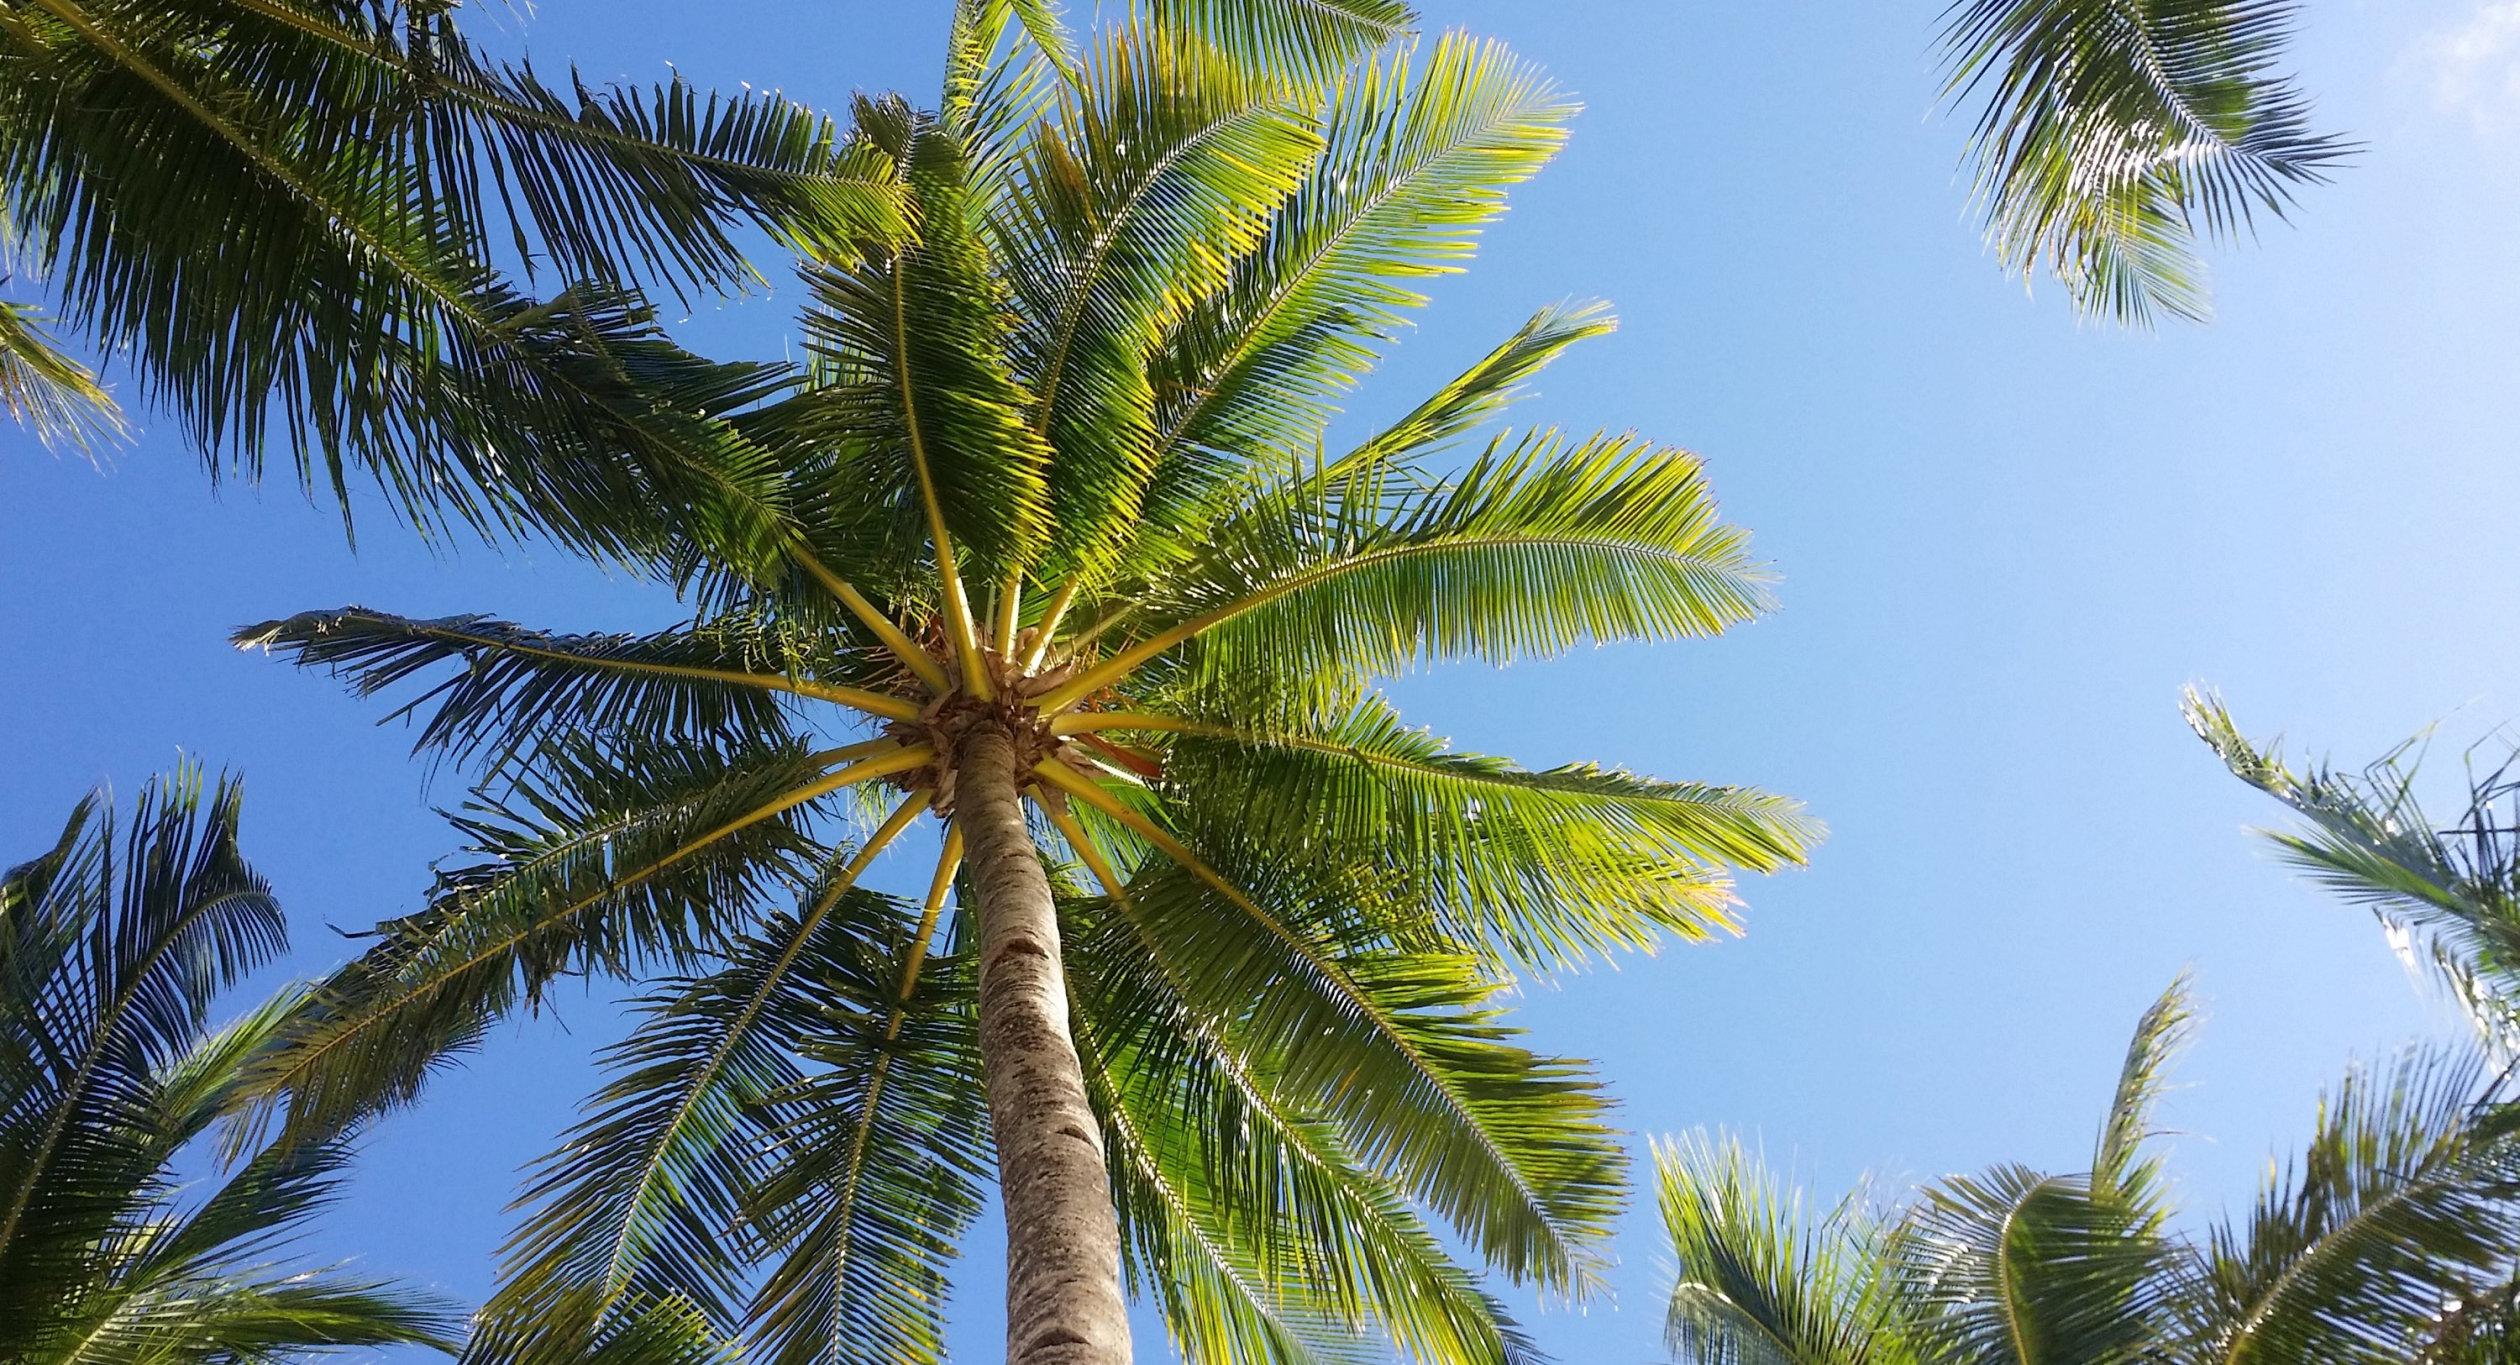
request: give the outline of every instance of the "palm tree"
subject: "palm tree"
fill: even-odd
[[[1080,51],[1014,5],[962,4],[939,109],[862,100],[854,137],[893,168],[916,233],[807,259],[809,371],[775,403],[693,422],[773,509],[739,559],[723,503],[661,509],[693,523],[678,564],[700,618],[654,635],[550,635],[479,617],[418,621],[351,607],[247,628],[238,639],[344,675],[363,693],[424,679],[422,745],[486,772],[462,825],[479,856],[328,986],[261,1083],[312,1134],[416,1093],[432,1066],[569,973],[650,977],[653,988],[588,1117],[534,1175],[491,1321],[582,1331],[624,1294],[683,1293],[772,1361],[936,1359],[945,1272],[993,1152],[1007,1224],[1010,1361],[1124,1361],[1128,1285],[1158,1302],[1181,1348],[1198,1361],[1355,1359],[1373,1325],[1430,1361],[1528,1359],[1531,1348],[1424,1216],[1508,1279],[1574,1297],[1594,1287],[1624,1165],[1595,1083],[1578,1063],[1525,1051],[1495,1000],[1512,975],[1732,928],[1727,871],[1798,861],[1815,833],[1792,803],[1749,790],[1462,754],[1403,724],[1373,682],[1425,659],[1530,659],[1592,641],[1709,636],[1760,611],[1765,579],[1688,454],[1625,435],[1497,435],[1463,465],[1448,455],[1566,348],[1609,327],[1598,308],[1550,307],[1435,394],[1360,441],[1326,449],[1331,412],[1420,296],[1561,142],[1572,103],[1503,47],[1458,35],[1415,46],[1389,0],[1150,4]],[[902,901],[864,885],[876,857],[929,817],[944,829],[925,895]]]
[[[288,1241],[329,1199],[348,1155],[343,1139],[250,1150],[204,1188],[186,1187],[177,1158],[204,1140],[236,1099],[246,1060],[278,1034],[300,999],[285,993],[219,1030],[206,1023],[215,993],[274,958],[285,942],[281,911],[236,846],[240,788],[223,778],[206,796],[197,770],[144,788],[126,827],[94,796],[77,806],[49,851],[0,875],[0,1357],[23,1365],[278,1361],[329,1348],[442,1341],[448,1315],[401,1289],[285,1260]]]
[[[2245,738],[2219,697],[2190,689],[2183,709],[2191,726],[2239,778],[2277,798],[2304,820],[2300,830],[2265,832],[2285,859],[2346,900],[2372,909],[2408,966],[2446,986],[2489,1049],[2507,1056],[2520,1041],[2520,774],[2518,749],[2489,764],[2468,766],[2464,807],[2445,822],[2425,813],[2415,791],[2422,755],[2416,743],[2404,744],[2358,773],[2320,765],[2304,773],[2287,766],[2278,743],[2257,744]]]
[[[1852,1201],[1816,1220],[1737,1144],[1689,1139],[1657,1149],[1659,1200],[1681,1264],[1668,1315],[1669,1345],[1680,1361],[1852,1365],[2232,1365],[2242,1361],[2337,1365],[2488,1365],[2491,1331],[2471,1333],[2470,1315],[2505,1303],[2520,1230],[2513,1180],[2520,1167],[2507,1079],[2489,1074],[2475,1058],[2421,1052],[2351,1074],[2321,1109],[2308,1147],[2268,1179],[2248,1213],[2193,1237],[2176,1232],[2158,1161],[2147,1149],[2151,1105],[2189,1018],[2183,982],[2150,1008],[2139,1025],[2088,1172],[2060,1177],[2013,1165],[1933,1183],[1900,1209],[1879,1215]]]
[[[133,373],[143,398],[170,411],[217,470],[257,475],[273,447],[291,450],[303,482],[343,497],[354,472],[372,477],[400,513],[421,525],[549,535],[597,552],[627,551],[629,513],[699,476],[672,435],[692,412],[746,398],[745,367],[701,367],[666,342],[629,282],[713,289],[751,279],[733,230],[752,223],[799,242],[842,231],[880,239],[900,222],[899,198],[872,159],[840,141],[832,123],[777,96],[707,97],[676,80],[649,90],[563,88],[481,57],[455,28],[452,0],[0,0],[0,282],[43,288],[64,331]],[[93,380],[31,330],[31,301],[0,302],[0,403],[57,441],[80,433],[80,416],[109,409]],[[538,301],[493,268],[503,251],[566,287]]]
[[[2160,313],[2201,320],[2209,309],[2197,242],[2232,240],[2247,231],[2257,213],[2285,217],[2303,186],[2319,183],[2354,150],[2349,142],[2313,131],[2311,99],[2276,68],[2295,21],[2294,0],[1953,0],[1943,30],[1948,98],[1981,106],[1971,136],[1976,196],[1984,208],[1988,238],[2003,268],[2028,280],[2044,268],[2056,276],[2083,313],[2146,326]]]

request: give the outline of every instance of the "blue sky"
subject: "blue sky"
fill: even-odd
[[[1749,782],[1802,796],[1835,832],[1810,869],[1747,885],[1749,937],[1529,987],[1523,1017],[1545,1047],[1599,1058],[1637,1135],[1731,1126],[1830,1192],[1871,1171],[1890,1184],[2005,1158],[2067,1169],[2083,1161],[2127,1028],[2176,972],[2193,967],[2208,1018],[2168,1112],[2189,1205],[2203,1214],[2245,1202],[2269,1154],[2291,1149],[2344,1063],[2447,1028],[2421,1007],[2367,919],[2297,885],[2241,833],[2275,812],[2221,772],[2175,714],[2182,682],[2220,685],[2247,726],[2356,762],[2439,720],[2445,755],[2520,715],[2520,631],[2512,630],[2520,343],[2520,5],[2508,0],[2308,0],[2298,62],[2327,122],[2370,144],[2360,161],[2252,247],[2215,253],[2219,321],[2147,336],[2077,325],[2057,292],[1999,279],[1963,214],[1956,125],[1933,116],[1932,3],[1703,5],[1425,0],[1428,23],[1495,34],[1544,64],[1589,104],[1569,152],[1532,187],[1355,404],[1359,421],[1400,407],[1553,298],[1607,297],[1626,325],[1549,373],[1530,419],[1635,429],[1703,452],[1727,506],[1784,574],[1782,612],[1725,640],[1419,675],[1395,686],[1412,717],[1461,743],[1542,765],[1589,757],[1669,776]],[[432,782],[377,706],[221,642],[239,623],[351,601],[418,615],[477,610],[562,629],[654,627],[678,618],[671,598],[550,553],[429,552],[374,516],[352,554],[332,517],[283,488],[211,491],[171,431],[150,433],[105,473],[31,452],[1,431],[0,836],[31,852],[90,784],[134,785],[184,751],[248,775],[247,838],[299,925],[298,973],[320,972],[353,949],[330,932],[410,909],[450,837],[427,807],[461,795],[452,774]],[[617,1020],[603,997],[563,995],[383,1130],[319,1246],[478,1300],[519,1166],[564,1127]],[[854,89],[932,91],[945,3],[549,1],[530,19],[485,6],[494,43],[645,81],[670,59],[700,84],[772,86],[835,107]],[[1655,1359],[1664,1275],[1648,1208],[1622,1239],[1615,1301],[1535,1321],[1563,1360]],[[704,311],[684,324],[692,343],[721,354],[779,354],[796,290]],[[999,1342],[994,1230],[981,1230],[958,1297],[958,1356],[985,1361]]]

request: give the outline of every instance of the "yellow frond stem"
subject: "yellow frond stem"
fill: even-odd
[[[940,664],[914,641],[885,613],[853,586],[836,575],[800,545],[791,552],[801,565],[858,619],[934,693],[948,691],[948,679]]]
[[[995,632],[995,650],[1002,659],[1013,657],[1023,592],[1023,575],[1019,570],[1010,574],[1001,589],[997,609]]]
[[[885,1042],[894,1042],[906,1021],[906,1006],[912,996],[933,934],[963,855],[963,837],[958,825],[949,825],[938,865],[923,912],[921,925],[909,951],[895,1005],[886,1023]],[[894,1052],[887,1050],[875,1057],[842,1184],[844,1202],[853,1201]]]
[[[829,767],[858,762],[894,751],[901,747],[900,741],[886,737],[818,752],[811,756],[811,761],[822,767]]]
[[[1069,712],[1054,717],[1050,723],[1051,734],[1059,736],[1070,736],[1117,730],[1149,731],[1232,738],[1234,733],[1226,728],[1152,713],[1117,711],[1113,712]]]
[[[867,690],[835,685],[800,682],[789,685],[783,689],[848,707],[880,718],[896,720],[914,720],[922,715],[924,708],[915,700]]]
[[[1023,661],[1023,672],[1030,673],[1037,670],[1055,638],[1058,626],[1083,585],[1081,577],[1071,576],[1062,585],[1049,603],[1036,630],[1036,635]]]
[[[1371,565],[1425,553],[1444,547],[1404,544],[1373,551],[1295,575],[1160,632],[1124,650],[1039,699],[1038,706],[1045,714],[1062,710],[1129,675],[1150,660],[1216,626],[1302,590]],[[1080,639],[1080,644],[1131,609],[1123,608]]]
[[[1035,765],[1033,773],[1130,828],[1134,832],[1259,921],[1277,927],[1275,918],[1189,849],[1145,817],[1102,790],[1097,784],[1078,774],[1054,758],[1045,758]]]
[[[887,1042],[896,1040],[906,1018],[905,1006],[914,994],[919,976],[963,857],[963,835],[958,825],[949,825],[932,883],[923,907],[922,919],[911,943],[896,997],[897,1003],[888,1021],[885,1037]]]
[[[1039,804],[1054,826],[1067,841],[1113,901],[1125,904],[1128,898],[1126,888],[1099,847],[1063,803],[1044,801]]]
[[[896,362],[895,369],[906,421],[906,432],[927,522],[937,560],[946,620],[964,676],[963,689],[977,700],[993,700],[993,688],[981,658],[977,629],[958,566],[927,453],[922,426],[906,363]],[[909,355],[909,326],[901,270],[897,261],[892,282],[894,342],[897,358]]]

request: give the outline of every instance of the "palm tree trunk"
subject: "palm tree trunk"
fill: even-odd
[[[957,745],[953,797],[982,926],[979,994],[981,1058],[997,1153],[1008,1246],[1007,1307],[1009,1365],[1128,1365],[1129,1331],[1119,1272],[1119,1239],[1100,1133],[1071,1036],[1059,934],[1052,894],[1020,806],[1016,747],[1003,725],[985,720],[968,729]]]

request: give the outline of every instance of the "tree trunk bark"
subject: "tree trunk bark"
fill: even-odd
[[[1005,727],[984,720],[967,730],[956,747],[954,811],[965,838],[967,873],[978,899],[981,928],[979,1043],[997,1154],[1008,1247],[1007,1287],[1008,1365],[1129,1365],[1129,1328],[1120,1280],[1120,1245],[1101,1138],[1069,1029],[1068,1004],[1054,900],[1021,808],[1015,745]]]

